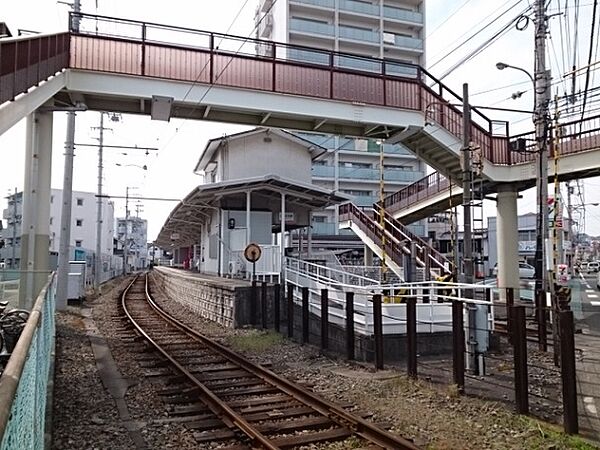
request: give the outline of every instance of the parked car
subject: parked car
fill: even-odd
[[[596,261],[591,261],[593,262],[588,262],[587,267],[587,271],[588,273],[592,273],[599,272],[600,268],[600,262]]]
[[[532,279],[535,277],[535,268],[532,266],[524,262],[519,262],[519,278],[523,278]],[[498,273],[497,264],[496,264],[493,269],[492,274],[496,278]]]

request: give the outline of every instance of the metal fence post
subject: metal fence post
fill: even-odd
[[[576,371],[574,334],[573,311],[560,311],[559,315],[560,337],[561,371],[563,403],[563,415],[564,431],[569,434],[575,434],[579,432],[577,406]]]
[[[354,292],[346,292],[346,341],[347,359],[352,360],[355,358],[355,352],[354,339],[355,335],[354,330]]]
[[[452,300],[452,320],[453,342],[453,380],[457,387],[460,393],[464,393],[465,367],[465,362],[464,358],[465,346],[464,328],[463,307],[462,302],[458,300]]]
[[[280,317],[281,295],[281,284],[275,284],[274,287],[273,313],[274,315],[274,328],[276,332],[280,332]]]
[[[268,325],[267,322],[267,282],[263,281],[261,285],[261,325],[262,329],[266,329]]]
[[[505,289],[506,299],[507,328],[507,334],[509,343],[513,344],[513,324],[514,320],[513,315],[514,309],[513,311],[514,301],[514,288],[510,287]]]
[[[329,320],[328,307],[328,302],[329,304],[328,295],[328,289],[322,289],[321,292],[321,349],[328,349],[328,329],[329,325],[328,318]]]
[[[294,286],[290,283],[288,283],[287,294],[287,333],[289,338],[293,338],[294,330],[294,303],[293,294]]]
[[[547,336],[546,313],[546,309],[545,292],[540,290],[541,291],[536,291],[536,307],[538,327],[538,349],[543,352],[547,352]]]
[[[382,298],[381,294],[377,294],[373,296],[373,312],[374,330],[375,352],[375,368],[379,370],[384,368],[383,353],[383,335],[382,312]]]
[[[257,285],[256,280],[252,280],[251,288],[250,311],[250,321],[253,326],[257,323]]]
[[[302,287],[302,344],[309,342],[309,287]]]
[[[525,312],[525,306],[511,306],[512,324],[511,336],[512,334],[514,370],[516,411],[520,414],[529,414],[528,391],[528,378],[527,355],[526,325]]]
[[[406,307],[406,318],[407,340],[407,373],[409,377],[417,378],[417,326],[416,303],[416,297],[408,297]]]

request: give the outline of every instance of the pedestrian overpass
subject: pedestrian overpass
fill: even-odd
[[[461,184],[460,153],[462,146],[462,98],[421,67],[404,63],[165,25],[77,13],[71,13],[69,32],[0,40],[0,135],[27,116],[29,145],[26,168],[38,183],[36,191],[37,213],[29,216],[37,222],[35,235],[48,236],[44,197],[49,180],[52,110],[79,104],[90,110],[149,115],[153,118],[167,120],[171,117],[310,131],[380,139],[390,143],[401,143],[440,173],[431,175],[389,197],[385,202],[394,230],[400,228],[392,219],[412,221],[448,207],[450,197],[457,203],[462,193],[452,183]],[[482,161],[484,185],[489,193],[509,186],[512,195],[505,200],[516,205],[516,191],[535,185],[533,133],[511,137],[508,123],[491,120],[477,108],[472,107],[471,139]],[[562,179],[599,174],[600,117],[570,124],[562,140],[559,172]],[[398,242],[400,255],[408,247],[403,236]]]

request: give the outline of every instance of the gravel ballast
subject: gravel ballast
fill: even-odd
[[[452,387],[407,379],[401,371],[391,370],[375,372],[368,366],[321,354],[317,347],[300,345],[269,332],[247,329],[228,329],[193,315],[183,306],[166,298],[159,289],[152,289],[155,300],[175,317],[202,333],[230,346],[254,361],[270,364],[273,371],[298,382],[331,401],[356,403],[359,411],[371,413],[373,421],[390,425],[391,431],[410,439],[423,448],[442,449],[539,449],[597,448],[580,440],[566,437],[559,429],[512,413],[505,404],[457,395]],[[57,356],[55,388],[53,449],[136,449],[135,445],[117,410],[114,400],[102,385],[78,308],[69,307],[68,312],[58,314]],[[156,393],[161,384],[144,376],[144,370],[137,361],[139,349],[123,337],[124,322],[119,319],[118,298],[127,280],[117,280],[103,286],[104,294],[86,305],[93,308],[93,321],[107,342],[121,375],[128,380],[130,386],[125,397],[132,423],[136,423],[147,449],[170,449],[215,448],[197,445],[190,431],[180,424],[159,421],[168,416],[169,408]],[[327,446],[309,448],[350,449],[349,443],[335,443]]]

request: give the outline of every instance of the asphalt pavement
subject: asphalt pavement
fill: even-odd
[[[597,287],[597,274],[589,274],[585,273],[573,278],[570,282],[572,293],[571,309],[573,310],[576,323],[576,329],[580,331],[575,337],[577,351],[576,357],[577,371],[578,410],[580,430],[582,434],[596,441],[600,441],[600,317],[600,292]]]

